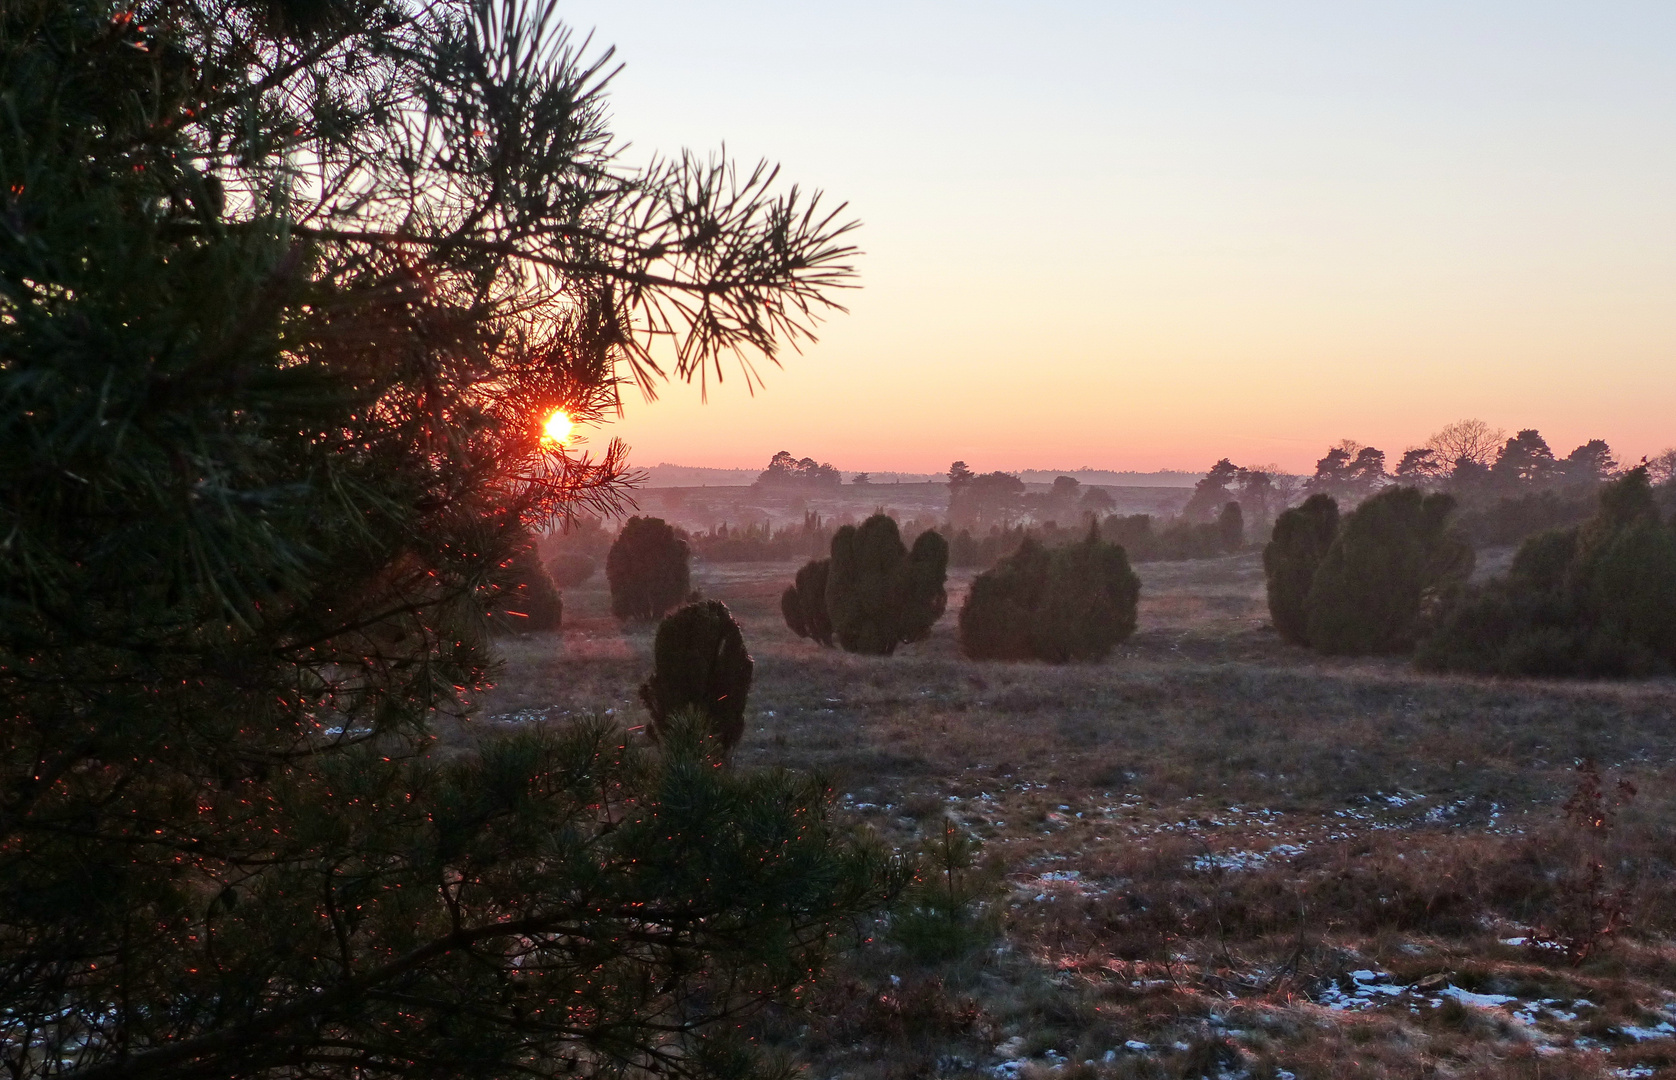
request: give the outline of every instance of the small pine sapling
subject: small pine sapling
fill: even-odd
[[[640,696],[651,714],[650,735],[656,740],[664,734],[673,717],[684,712],[701,712],[726,751],[731,751],[743,734],[745,709],[755,663],[745,647],[741,630],[726,606],[718,600],[704,600],[681,607],[663,619],[654,635],[654,673],[640,688]]]
[[[939,832],[920,844],[916,853],[913,883],[904,894],[900,910],[891,923],[890,937],[920,963],[933,963],[963,957],[992,941],[1000,932],[997,900],[1004,870],[996,860],[977,864],[978,843],[951,820],[944,816]]]

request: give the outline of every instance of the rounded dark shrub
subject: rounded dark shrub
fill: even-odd
[[[1364,501],[1347,517],[1313,577],[1306,603],[1306,633],[1311,647],[1329,654],[1362,655],[1412,650],[1423,629],[1422,614],[1452,588],[1458,588],[1470,574],[1474,559],[1471,546],[1448,526],[1455,499],[1445,493],[1422,494],[1417,488],[1391,487]]]
[[[1423,667],[1504,675],[1617,676],[1664,672],[1676,668],[1676,532],[1661,520],[1643,469],[1637,469],[1602,489],[1597,513],[1580,527],[1534,535],[1521,546],[1507,576],[1468,593],[1448,611],[1437,631],[1422,642],[1415,659]]]
[[[798,572],[793,583],[781,595],[781,610],[787,624],[798,636],[810,638],[825,646],[833,646],[833,629],[826,605],[827,582],[830,559],[808,561]]]
[[[755,663],[745,648],[741,630],[726,606],[718,600],[703,600],[681,607],[660,621],[654,640],[654,672],[640,688],[640,695],[651,715],[650,733],[655,740],[663,735],[672,717],[684,711],[702,713],[726,750],[731,750],[743,734],[745,709]]]
[[[920,534],[911,552],[902,542],[896,521],[879,513],[857,526],[843,526],[832,538],[826,590],[826,608],[837,642],[848,652],[890,656],[899,644],[924,639],[946,607],[947,542],[934,530]]]
[[[1101,660],[1135,630],[1140,584],[1121,546],[1101,541],[1093,529],[1085,540],[1049,550],[1030,540],[974,581],[958,618],[962,650],[973,659],[1040,659],[1052,662]]]
[[[958,634],[963,653],[974,659],[1020,660],[1034,657],[1030,630],[1036,604],[1045,591],[1048,571],[1048,553],[1038,542],[1028,537],[1014,552],[974,579],[958,616]]]
[[[562,624],[563,605],[562,598],[553,581],[541,564],[537,548],[532,540],[507,561],[496,576],[497,591],[490,612],[492,625],[501,632],[556,631]]]
[[[1265,548],[1263,557],[1268,603],[1274,628],[1285,640],[1301,645],[1308,645],[1306,602],[1315,573],[1337,533],[1339,519],[1338,504],[1329,494],[1314,494],[1300,506],[1282,512],[1276,520],[1271,540]]]
[[[576,552],[565,552],[554,557],[548,564],[548,571],[554,583],[561,589],[576,588],[591,578],[597,568],[597,561],[589,555]]]
[[[610,589],[613,614],[620,618],[646,620],[658,618],[685,600],[690,592],[689,549],[686,541],[661,518],[628,518],[606,558],[606,573]]]

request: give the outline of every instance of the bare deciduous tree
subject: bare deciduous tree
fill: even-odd
[[[1432,449],[1445,466],[1451,468],[1463,459],[1487,467],[1492,463],[1506,439],[1505,429],[1490,427],[1486,422],[1476,419],[1463,419],[1447,425],[1427,440],[1426,447]]]

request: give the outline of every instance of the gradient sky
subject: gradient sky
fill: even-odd
[[[696,387],[669,386],[652,406],[630,397],[627,417],[607,430],[628,440],[636,463],[758,467],[779,448],[853,469],[938,470],[957,457],[979,468],[1204,468],[1220,456],[1308,471],[1329,443],[1350,436],[1396,455],[1448,421],[1471,415],[1508,428],[1537,426],[1559,452],[1602,436],[1627,460],[1676,443],[1676,4],[1644,2],[1069,2],[1012,3],[572,0],[560,10],[627,64],[613,86],[615,129],[640,153],[684,147],[780,161],[788,177],[848,202],[859,219],[861,285],[802,355],[789,353],[753,398],[732,378],[700,405]]]

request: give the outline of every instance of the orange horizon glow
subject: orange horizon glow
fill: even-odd
[[[1600,437],[1624,465],[1676,445],[1676,212],[1667,192],[1676,168],[1676,68],[1667,61],[1676,12],[1672,5],[1340,5],[1112,5],[1080,0],[979,12],[953,4],[806,5],[676,4],[668,0],[569,0],[566,17],[615,45],[626,70],[611,84],[612,123],[642,154],[724,145],[747,161],[763,156],[858,219],[858,279],[811,343],[787,343],[752,394],[731,365],[724,386],[662,386],[650,405],[631,389],[607,431],[630,446],[629,464],[761,469],[779,449],[854,471],[942,472],[956,458],[976,469],[1206,470],[1218,459],[1303,473],[1343,438],[1384,449],[1390,463],[1450,422],[1475,417],[1510,433],[1535,427],[1559,456]]]

